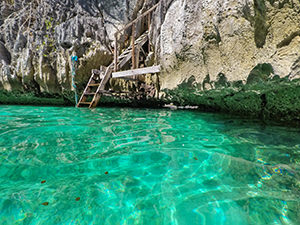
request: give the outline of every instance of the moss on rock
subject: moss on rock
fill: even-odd
[[[172,90],[162,90],[165,94],[163,101],[166,103],[171,103],[184,106],[189,105],[195,105],[199,106],[199,109],[204,111],[223,112],[245,116],[247,117],[263,119],[265,121],[273,121],[282,122],[293,125],[300,125],[300,80],[288,81],[285,79],[276,79],[263,82],[243,85],[237,88],[230,84],[230,87],[203,91],[199,91],[194,88],[182,88],[182,86]]]
[[[19,92],[13,91],[15,92],[9,92],[1,89],[0,94],[0,104],[13,105],[41,105],[62,106],[66,106],[75,105],[75,100],[71,99],[70,93],[65,93],[62,95],[56,95],[45,93],[35,94],[37,93],[27,93]]]
[[[267,81],[270,77],[270,75],[274,73],[273,66],[272,68],[271,64],[265,63],[261,64],[259,64],[253,68],[249,75],[247,79],[247,84],[251,84],[256,83]]]
[[[250,116],[251,117],[257,117],[260,115],[262,108],[261,99],[260,94],[255,91],[240,91],[238,92],[232,96],[228,97],[224,99],[228,108],[226,109],[230,112],[234,112],[235,114],[246,115]]]
[[[264,116],[267,118],[271,118],[277,121],[293,121],[296,123],[300,123],[300,86],[299,82],[295,81],[288,84],[284,83],[274,89],[271,88],[265,91],[266,99],[266,104],[264,110]]]

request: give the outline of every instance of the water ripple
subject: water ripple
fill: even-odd
[[[300,144],[300,134],[298,129],[262,125],[256,122],[240,120],[220,115],[183,111],[101,108],[91,110],[83,109],[47,107],[0,106],[0,224],[147,224],[178,224],[231,225],[300,224]]]

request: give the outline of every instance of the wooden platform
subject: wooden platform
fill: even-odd
[[[152,74],[159,73],[161,68],[160,65],[156,66],[148,67],[136,69],[123,71],[117,72],[112,73],[112,78],[120,78],[132,76],[148,74]]]

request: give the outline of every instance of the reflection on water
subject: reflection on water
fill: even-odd
[[[0,106],[0,224],[159,224],[178,224],[231,225],[300,224],[300,131],[296,129],[268,126],[218,115],[184,111],[118,109],[118,108],[81,109],[45,107]]]

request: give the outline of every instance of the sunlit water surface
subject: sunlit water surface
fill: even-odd
[[[0,106],[0,224],[54,224],[98,224],[113,225],[124,224],[191,225],[195,224],[208,225],[254,225],[300,224],[300,129],[268,126],[226,116],[187,111],[150,110],[110,108],[98,108],[94,110],[69,108],[45,107]]]

